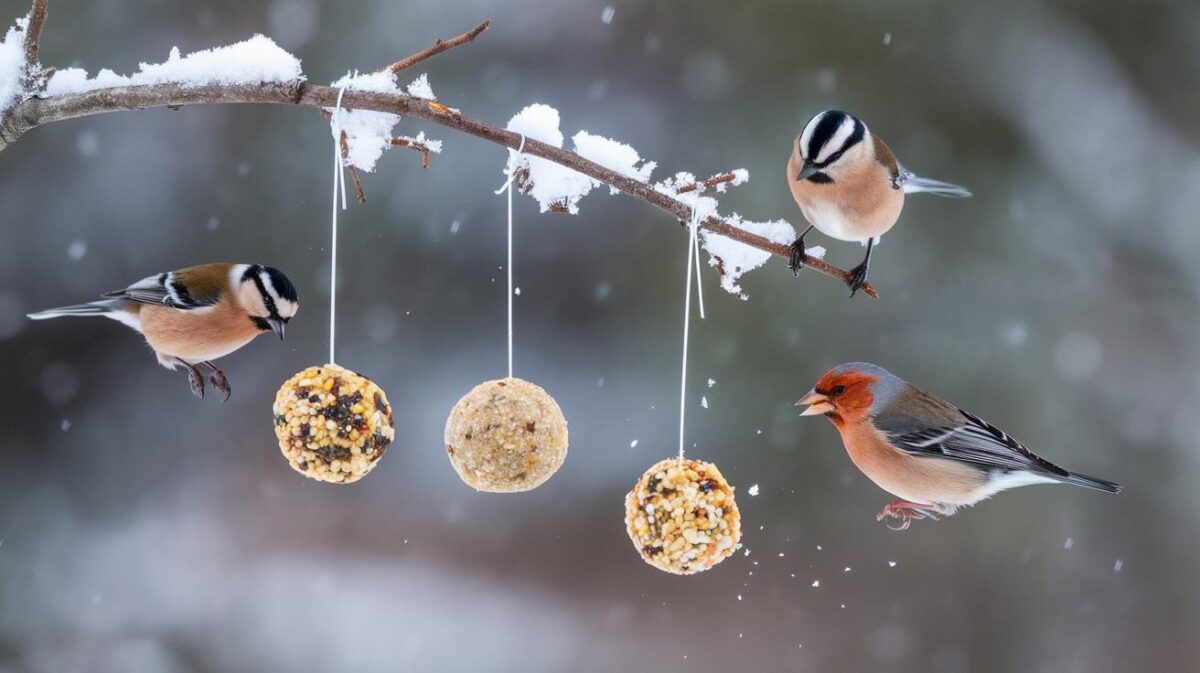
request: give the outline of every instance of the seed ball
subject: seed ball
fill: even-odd
[[[332,363],[321,367],[309,367],[285,382],[278,391],[273,407],[275,430],[281,450],[293,469],[310,478],[333,483],[352,483],[367,474],[382,456],[395,435],[392,411],[383,391],[368,378]]]
[[[500,493],[528,491],[542,484],[556,472],[565,460],[568,448],[568,427],[560,407],[543,388],[524,380],[511,377],[479,384],[460,399],[450,412],[445,428],[444,439],[450,462],[464,482],[480,491]]]
[[[740,516],[734,497],[734,490],[713,464],[696,460],[671,458],[659,462],[646,471],[625,498],[625,520],[629,536],[638,552],[647,563],[665,572],[686,575],[707,570],[732,555],[740,546]]]

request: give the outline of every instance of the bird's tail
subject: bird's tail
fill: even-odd
[[[1085,475],[1074,473],[1068,473],[1067,476],[1060,478],[1060,482],[1112,493],[1120,493],[1123,487],[1119,484],[1105,480]]]
[[[91,303],[53,308],[35,313],[27,314],[27,317],[33,320],[42,320],[68,316],[107,316],[121,309],[121,302],[117,300],[99,300]]]
[[[904,182],[904,193],[928,193],[944,197],[963,198],[972,196],[971,192],[964,187],[950,183],[914,175],[910,175]]]

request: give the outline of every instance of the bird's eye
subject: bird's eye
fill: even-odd
[[[832,388],[831,393],[834,396],[839,396],[843,395],[846,391],[846,386],[842,385],[838,385]]]

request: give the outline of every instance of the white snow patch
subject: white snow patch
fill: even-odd
[[[436,100],[436,96],[433,91],[429,83],[427,74],[423,73],[409,84],[406,89],[408,94],[413,97],[421,98],[431,100]]]
[[[528,192],[539,204],[542,213],[555,208],[564,208],[571,214],[578,213],[578,201],[602,183],[550,160],[522,154],[516,165],[528,170]],[[643,160],[635,149],[624,143],[584,131],[580,131],[573,136],[574,150],[581,156],[628,177],[643,182],[648,181],[656,163]],[[556,109],[547,105],[536,103],[528,106],[512,117],[505,127],[509,130],[556,147],[562,147],[565,139],[560,127],[560,115]],[[619,191],[611,188],[613,195]]]
[[[703,231],[704,247],[710,255],[709,265],[721,270],[721,284],[723,289],[743,299],[747,299],[747,295],[740,286],[739,280],[742,275],[763,265],[770,259],[771,253],[747,245],[721,235],[708,231]],[[781,244],[790,244],[796,239],[796,233],[791,224],[784,220],[777,220],[766,222],[753,222],[744,220],[736,213],[724,219],[731,225]],[[810,248],[806,251],[814,257],[820,258],[824,256],[824,249]]]
[[[5,111],[26,95],[23,82],[24,68],[24,43],[28,21],[28,16],[16,19],[15,25],[9,28],[4,39],[0,43],[0,112]]]
[[[327,109],[336,116],[331,119],[331,132],[336,134],[335,126],[347,134],[347,152],[343,163],[371,173],[379,159],[390,145],[395,125],[402,119],[399,115],[368,110],[348,110],[343,108],[337,110]],[[330,85],[336,88],[392,94],[403,94],[396,80],[395,74],[389,70],[364,74],[347,74]]]
[[[707,399],[706,396],[702,396],[701,403],[701,407],[707,409],[709,408],[709,404]]]
[[[636,150],[627,144],[581,130],[572,137],[577,153],[585,158],[640,182],[647,182],[656,165],[653,161],[643,161]],[[618,189],[609,187],[611,195],[619,193]]]
[[[749,496],[754,497],[759,494],[759,485],[756,483],[748,488],[747,492]]]
[[[707,387],[711,388],[716,385],[716,380],[712,378],[708,378],[707,381]]]
[[[630,448],[634,448],[638,446],[639,440],[635,439],[633,440],[632,440],[630,444]]]
[[[604,24],[611,24],[615,14],[615,9],[611,6],[605,6],[602,11],[601,19]]]
[[[45,96],[66,95],[113,87],[175,83],[185,87],[196,87],[214,84],[229,85],[248,85],[272,82],[296,82],[304,79],[300,60],[280,47],[268,37],[258,34],[249,39],[235,44],[198,51],[182,56],[177,46],[173,48],[164,63],[141,63],[138,73],[124,76],[107,69],[100,70],[95,77],[89,78],[87,71],[79,68],[68,68],[55,72],[47,82]]]

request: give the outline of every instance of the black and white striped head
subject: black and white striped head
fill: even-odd
[[[241,306],[249,315],[251,321],[263,331],[273,331],[283,340],[286,325],[298,310],[298,297],[295,285],[280,271],[272,267],[255,264],[250,265],[240,264],[233,267],[231,279],[237,289],[238,299]]]
[[[811,119],[795,141],[794,151],[796,155],[798,170],[795,180],[809,180],[819,183],[833,182],[858,160],[867,156],[869,134],[866,125],[860,120],[845,112],[837,110],[828,110],[818,114]]]

